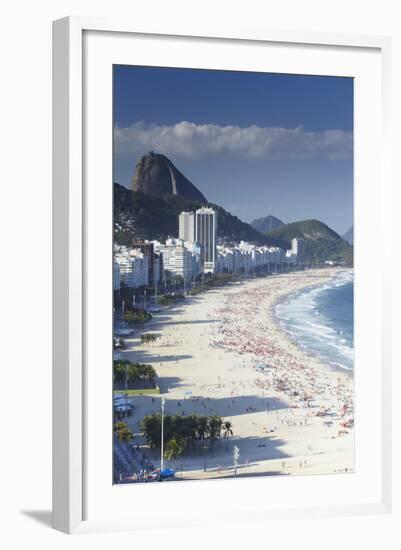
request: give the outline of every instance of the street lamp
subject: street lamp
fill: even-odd
[[[164,417],[165,399],[163,396],[161,399],[161,458],[160,465],[161,463],[160,471],[162,472],[164,468]]]

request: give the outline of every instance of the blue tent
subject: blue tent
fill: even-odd
[[[175,473],[175,471],[171,469],[167,468],[160,472],[160,477],[163,478],[173,477]]]

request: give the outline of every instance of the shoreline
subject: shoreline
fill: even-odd
[[[309,285],[292,291],[287,294],[283,294],[277,298],[276,302],[272,306],[272,320],[276,325],[287,337],[289,341],[300,349],[307,357],[316,359],[320,362],[327,368],[335,372],[342,373],[346,373],[353,378],[354,370],[343,366],[325,361],[325,359],[319,356],[319,354],[313,350],[301,345],[297,340],[296,337],[291,336],[291,333],[284,328],[281,318],[276,314],[276,307],[288,300],[292,296],[312,290],[319,287],[327,282],[326,280],[310,286]],[[329,281],[336,278],[337,276],[345,271],[354,270],[351,268],[340,268],[335,275],[327,280]]]
[[[174,462],[183,464],[183,478],[194,479],[225,477],[232,474],[232,448],[234,444],[241,448],[239,475],[326,473],[353,470],[353,430],[340,428],[344,416],[340,409],[346,404],[348,413],[352,412],[353,377],[345,372],[335,372],[315,357],[309,356],[295,343],[275,320],[274,308],[280,298],[295,291],[318,285],[341,271],[332,267],[319,270],[281,274],[270,277],[249,280],[206,292],[155,316],[142,332],[150,331],[160,334],[153,346],[140,345],[140,330],[127,343],[123,358],[152,364],[156,368],[161,394],[166,398],[166,409],[169,414],[218,414],[233,423],[234,436],[219,446],[205,458],[195,451]],[[160,410],[160,399],[156,396],[134,397],[134,415],[127,420],[137,441],[144,444],[139,432],[140,418]],[[267,368],[257,370],[257,365],[265,362]],[[157,453],[154,458],[157,465]]]

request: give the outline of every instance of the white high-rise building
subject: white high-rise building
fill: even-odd
[[[141,286],[145,286],[149,284],[148,271],[148,257],[141,252],[132,250],[127,254],[117,254],[115,257],[115,262],[119,265],[120,271],[120,284],[122,283],[129,288],[133,288]]]
[[[119,263],[114,260],[113,261],[113,278],[114,290],[116,290],[120,288],[121,281],[120,274],[120,267]]]
[[[195,216],[194,212],[182,212],[179,216],[179,238],[185,241],[191,242],[195,242]]]
[[[296,256],[296,260],[297,264],[304,264],[305,262],[305,240],[301,238],[293,238],[292,241],[291,245],[292,245],[291,249],[292,253]]]
[[[204,272],[215,272],[217,265],[217,256],[216,252],[217,236],[217,215],[216,211],[208,207],[202,207],[195,212],[195,240],[201,245],[201,263]]]

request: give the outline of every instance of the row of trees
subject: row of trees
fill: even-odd
[[[194,414],[185,417],[180,415],[164,415],[164,436],[165,458],[169,460],[180,457],[187,450],[199,447],[204,447],[207,442],[212,446],[215,442],[223,436],[227,443],[229,439],[233,434],[232,424],[229,420],[224,421],[219,415],[206,416]],[[141,427],[144,437],[151,448],[159,448],[161,444],[161,413],[156,413],[144,417]]]
[[[235,280],[235,275],[232,273],[218,273],[214,274],[206,274],[203,278],[202,283],[195,286],[189,291],[190,295],[194,296],[213,288],[222,287],[230,283]]]
[[[124,384],[127,376],[127,383],[131,386],[136,384],[139,382],[149,385],[154,385],[154,381],[156,377],[156,371],[151,365],[131,362],[126,360],[115,360],[113,369],[114,381],[115,386]]]
[[[235,280],[235,275],[232,273],[217,273],[215,274],[214,274],[209,278],[205,280],[205,285],[212,287],[219,287],[224,286],[230,283],[234,280]]]

